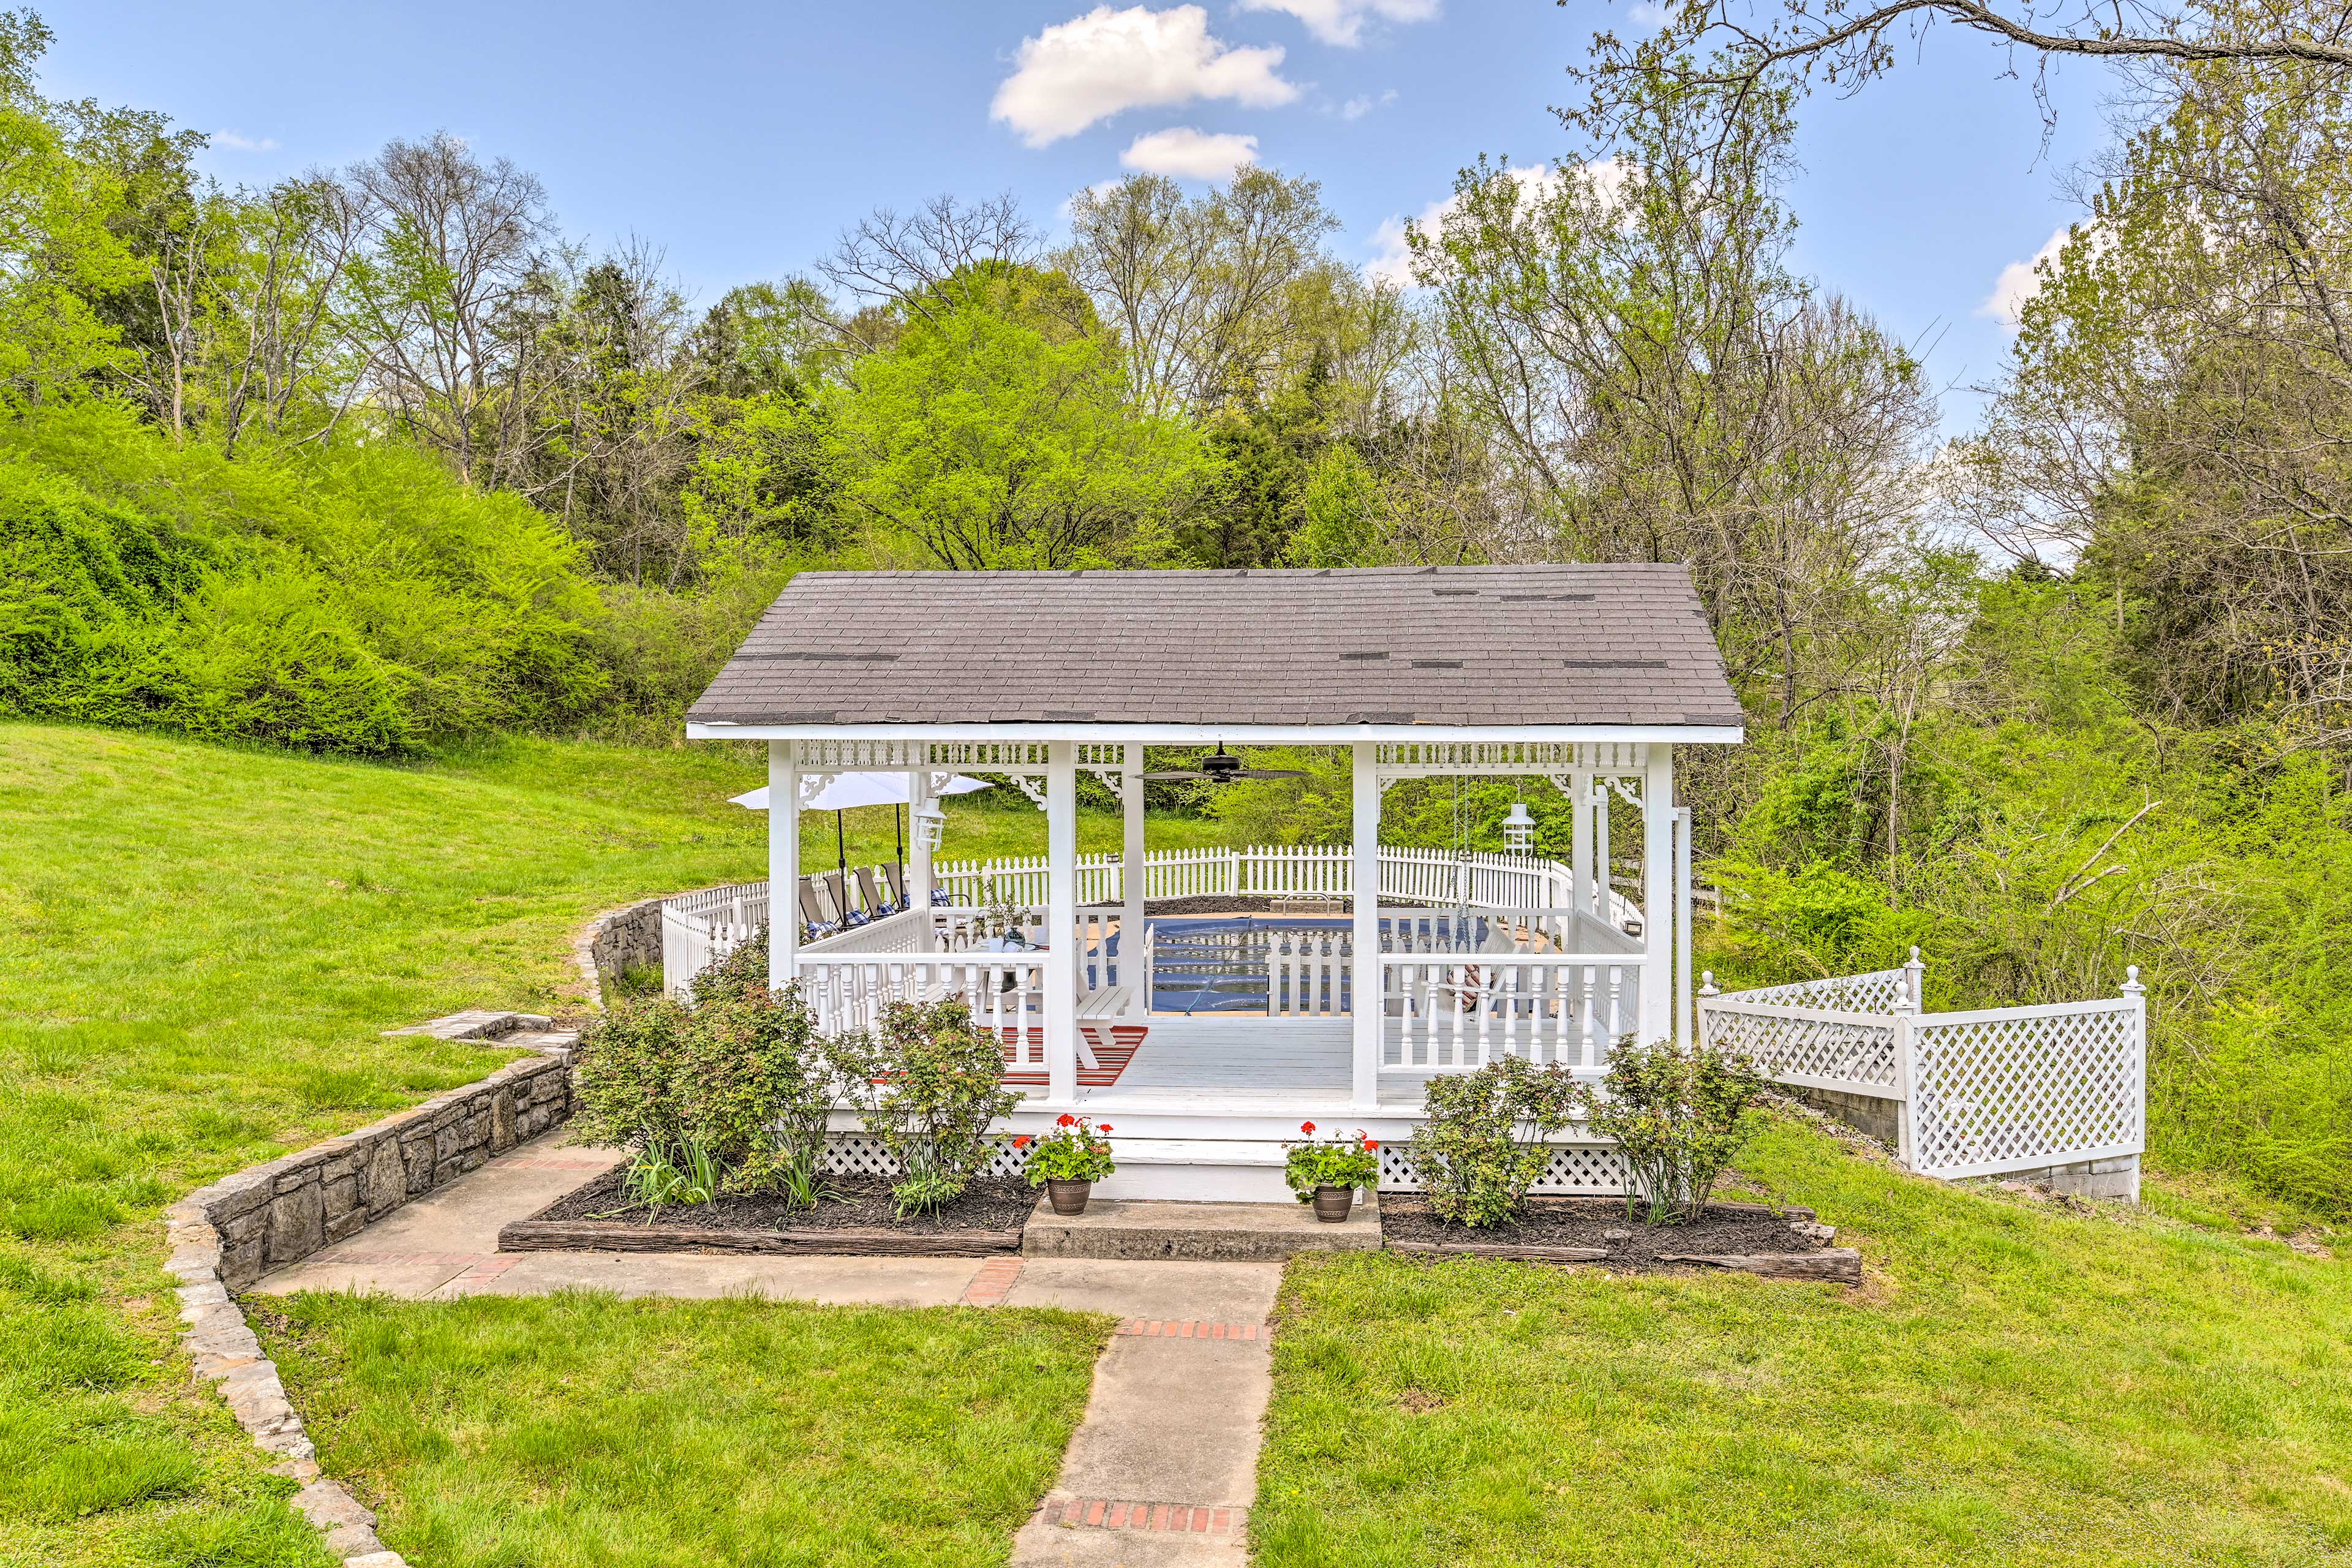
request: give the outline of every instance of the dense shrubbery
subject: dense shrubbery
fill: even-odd
[[[1444,1220],[1478,1228],[1507,1224],[1522,1214],[1528,1190],[1540,1176],[1550,1154],[1542,1139],[1567,1125],[1576,1101],[1576,1087],[1566,1070],[1556,1066],[1538,1068],[1521,1058],[1506,1057],[1469,1074],[1438,1076],[1427,1080],[1426,1119],[1409,1142],[1409,1154],[1433,1212]]]
[[[990,1125],[1017,1107],[1020,1096],[1003,1087],[1003,1047],[992,1032],[974,1026],[965,1002],[956,999],[924,1005],[894,1002],[885,1007],[877,1035],[844,1037],[833,1043],[845,1089],[863,1108],[865,1127],[881,1140],[899,1169],[893,1189],[902,1214],[934,1209],[956,1199],[994,1156]]]
[[[1629,1215],[1640,1209],[1650,1225],[1673,1224],[1700,1218],[1719,1176],[1737,1156],[1748,1131],[1745,1115],[1764,1085],[1749,1063],[1705,1046],[1685,1050],[1665,1041],[1650,1046],[1622,1045],[1612,1052],[1605,1079],[1599,1089],[1580,1084],[1575,1094],[1591,1131],[1614,1140],[1633,1177],[1626,1197]]]
[[[170,728],[198,735],[361,754],[394,752],[436,737],[514,727],[576,726],[602,710],[611,679],[591,647],[601,605],[574,546],[545,517],[515,497],[467,490],[428,457],[399,447],[352,447],[231,463],[203,445],[178,447],[124,410],[100,403],[31,411],[0,426],[0,712]]]
[[[632,1149],[642,1173],[711,1171],[714,1179],[694,1179],[696,1190],[776,1191],[803,1203],[814,1200],[827,1112],[836,1098],[835,1068],[796,986],[774,993],[762,986],[733,991],[715,986],[691,1007],[670,996],[619,1001],[583,1032],[575,1074],[583,1134]]]

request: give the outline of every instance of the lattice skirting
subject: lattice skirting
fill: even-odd
[[[827,1148],[821,1167],[826,1174],[893,1177],[898,1173],[898,1166],[877,1137],[863,1132],[834,1132],[827,1134]],[[1025,1171],[1025,1152],[1013,1149],[1009,1139],[996,1141],[985,1174],[993,1176],[1023,1174]]]
[[[1628,1190],[1631,1175],[1615,1148],[1586,1145],[1554,1145],[1545,1171],[1529,1191],[1536,1195],[1620,1194]],[[1380,1152],[1380,1192],[1415,1193],[1423,1189],[1403,1145],[1384,1144]]]

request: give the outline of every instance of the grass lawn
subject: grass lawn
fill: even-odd
[[[1400,1563],[1580,1564],[2284,1564],[2352,1562],[2352,1266],[2190,1220],[2222,1217],[2157,1196],[2154,1213],[2076,1214],[2042,1202],[1940,1186],[1846,1154],[1809,1129],[1779,1121],[1741,1165],[1784,1199],[1812,1205],[1863,1250],[1871,1282],[1859,1291],[1728,1278],[1623,1279],[1531,1266],[1340,1255],[1289,1271],[1276,1343],[1276,1389],[1253,1531],[1261,1568],[1366,1568]]]
[[[748,747],[699,746],[672,751],[520,741],[416,763],[377,766],[71,727],[0,725],[0,1563],[312,1563],[324,1556],[274,1498],[280,1489],[212,1395],[191,1391],[162,1260],[160,1209],[180,1193],[493,1071],[505,1053],[379,1032],[465,1005],[559,1008],[571,984],[570,940],[589,915],[654,893],[764,876],[763,817],[725,803],[763,777]],[[1041,851],[1041,816],[951,802],[948,855]],[[861,814],[865,854],[887,853],[888,813]],[[1087,845],[1116,843],[1115,825],[1085,824]],[[1201,824],[1153,825],[1189,842]],[[811,821],[828,854],[833,824]]]
[[[378,1508],[385,1543],[415,1563],[457,1568],[619,1564],[964,1565],[1003,1563],[1015,1531],[1050,1485],[1087,1400],[1093,1366],[1113,1320],[1056,1311],[835,1308],[746,1300],[655,1301],[573,1294],[547,1299],[418,1303],[324,1295],[295,1298],[263,1332],[330,1468]]]

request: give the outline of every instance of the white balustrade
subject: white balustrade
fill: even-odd
[[[834,1035],[875,1027],[885,1007],[894,1002],[929,1003],[959,997],[968,1004],[976,1026],[996,1032],[1010,1048],[1007,1070],[1045,1070],[1042,1004],[1045,970],[1044,954],[977,954],[829,953],[812,955],[804,952],[798,962],[800,982],[821,1033]]]
[[[1420,1074],[1470,1072],[1505,1057],[1572,1068],[1605,1067],[1610,1050],[1635,1026],[1643,963],[1621,953],[1508,953],[1442,955],[1385,954],[1381,961],[1384,1017],[1382,1072]]]

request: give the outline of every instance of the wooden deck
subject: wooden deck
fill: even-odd
[[[1152,1016],[1148,1033],[1114,1085],[1087,1091],[1087,1106],[1109,1111],[1122,1101],[1159,1100],[1171,1095],[1209,1096],[1237,1111],[1269,1110],[1303,1100],[1318,1103],[1347,1100],[1352,1089],[1352,1026],[1349,1018],[1271,1019],[1260,1015]],[[1423,1080],[1418,1075],[1382,1074],[1381,1102],[1419,1110]]]

